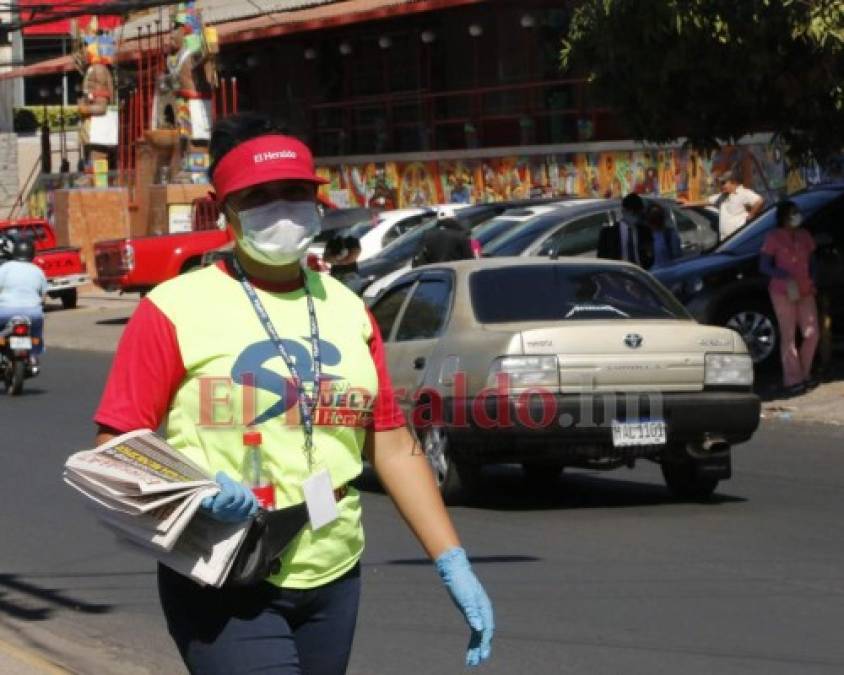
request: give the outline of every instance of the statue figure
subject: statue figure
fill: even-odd
[[[167,58],[167,71],[160,81],[160,95],[175,102],[174,120],[158,120],[160,129],[175,124],[179,134],[182,164],[178,182],[205,182],[208,165],[208,146],[212,121],[212,91],[218,85],[214,55],[205,42],[202,23],[193,2],[178,5],[174,19],[170,43],[171,52]]]
[[[99,159],[110,162],[118,143],[118,119],[115,84],[112,68],[116,55],[115,43],[113,37],[98,28],[96,17],[92,17],[90,23],[77,38],[78,46],[74,54],[77,67],[83,76],[81,96],[78,100],[78,108],[81,120],[80,135],[80,145],[82,149],[79,161],[79,172],[92,171]]]

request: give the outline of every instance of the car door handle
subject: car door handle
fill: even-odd
[[[413,361],[413,367],[418,370],[424,368],[426,363],[426,358],[423,356],[417,356]]]

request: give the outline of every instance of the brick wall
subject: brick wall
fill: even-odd
[[[17,136],[13,133],[0,133],[0,218],[5,218],[12,207],[17,197],[19,187],[18,182],[18,165]]]
[[[95,275],[93,247],[94,242],[102,240],[129,236],[128,199],[127,190],[123,188],[94,189],[79,188],[57,190],[54,195],[55,203],[55,228],[59,245],[80,246],[90,274]]]

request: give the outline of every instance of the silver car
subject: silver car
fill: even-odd
[[[759,423],[759,398],[752,392],[753,368],[744,343],[734,330],[697,324],[673,296],[647,273],[627,263],[585,259],[495,258],[432,265],[414,269],[393,282],[371,306],[381,331],[393,382],[446,498],[455,499],[463,488],[476,489],[482,464],[519,462],[532,478],[556,477],[564,466],[610,469],[648,459],[660,463],[668,487],[681,498],[708,498],[720,480],[730,477],[730,447],[749,439]]]

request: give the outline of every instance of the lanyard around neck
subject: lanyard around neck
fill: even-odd
[[[313,389],[312,396],[308,397],[303,379],[300,375],[294,360],[290,355],[269,317],[265,308],[237,258],[233,258],[233,266],[239,281],[265,331],[285,364],[296,386],[298,406],[305,438],[303,449],[306,455],[309,473],[312,469],[313,435],[313,416],[319,400],[322,365],[318,324],[313,299],[306,280],[303,285],[307,303],[310,325],[310,336],[313,364]]]

